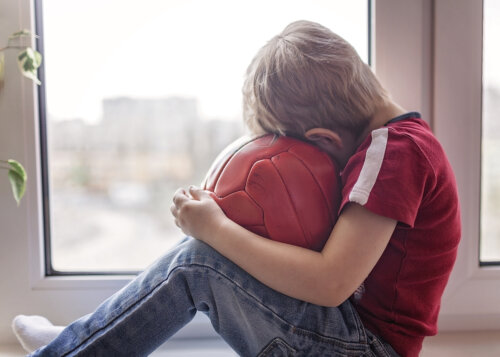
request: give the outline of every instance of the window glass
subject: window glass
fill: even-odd
[[[480,259],[482,263],[500,262],[500,131],[500,48],[497,43],[500,36],[500,2],[495,0],[484,0],[483,51],[483,110],[482,133],[482,152],[481,229]]]
[[[50,187],[50,253],[54,270],[72,272],[141,270],[180,239],[183,233],[174,225],[169,209],[173,193],[177,188],[200,183],[212,161],[220,150],[243,133],[241,106],[241,88],[246,68],[256,51],[290,22],[301,19],[316,21],[330,28],[351,42],[366,61],[368,56],[368,5],[366,0],[276,1],[255,0],[250,2],[187,0],[105,0],[43,0],[43,27],[46,111],[41,113],[48,132],[48,176]]]

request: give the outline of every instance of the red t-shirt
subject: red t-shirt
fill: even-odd
[[[455,261],[461,230],[458,196],[454,174],[442,148],[428,126],[417,113],[409,113],[394,119],[385,126],[373,131],[350,159],[342,173],[343,188],[341,210],[348,202],[355,202],[375,213],[398,221],[396,228],[382,256],[363,284],[362,297],[351,299],[366,327],[387,342],[402,356],[418,356],[424,337],[437,334],[437,321],[441,297]]]

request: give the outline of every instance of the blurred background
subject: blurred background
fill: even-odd
[[[241,89],[246,68],[259,48],[292,21],[306,19],[318,22],[330,28],[352,43],[364,60],[368,61],[368,4],[367,0],[339,1],[254,1],[247,3],[226,0],[206,1],[185,0],[179,1],[147,0],[139,2],[128,0],[87,1],[43,0],[43,29],[48,150],[52,267],[59,271],[140,271],[180,239],[183,233],[174,225],[169,209],[176,188],[200,183],[213,160],[224,147],[243,134]]]

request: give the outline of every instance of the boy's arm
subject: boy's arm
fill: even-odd
[[[172,210],[178,226],[187,234],[204,241],[264,284],[286,295],[319,305],[328,306],[338,306],[348,298],[364,281],[379,259],[387,245],[397,223],[395,220],[377,215],[357,204],[349,204],[342,212],[323,250],[319,252],[270,240],[259,236],[243,228],[227,218],[207,192],[197,189],[190,189],[190,197],[183,190],[176,193]]]

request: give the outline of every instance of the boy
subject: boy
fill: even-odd
[[[332,156],[342,168],[343,197],[339,218],[323,250],[317,252],[259,237],[230,221],[207,193],[197,188],[176,191],[171,211],[183,232],[196,238],[188,238],[89,315],[71,324],[52,342],[33,355],[146,355],[191,319],[197,309],[206,312],[215,328],[238,353],[247,356],[334,356],[339,355],[418,356],[424,336],[435,334],[440,300],[454,262],[460,234],[458,198],[453,173],[442,149],[418,113],[408,113],[391,100],[369,68],[346,41],[320,25],[304,20],[289,25],[260,50],[249,67],[243,91],[245,122],[255,133],[271,132],[303,138],[317,145]],[[15,327],[26,345],[35,323],[27,317],[15,319]],[[44,331],[56,328],[48,324]]]

